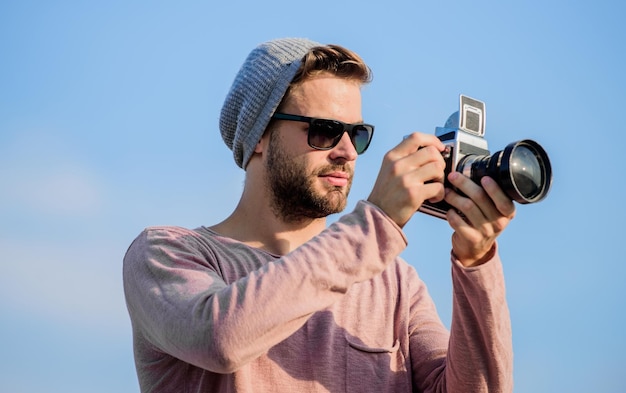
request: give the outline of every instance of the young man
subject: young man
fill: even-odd
[[[237,164],[247,171],[241,201],[229,217],[217,225],[190,230],[176,227],[149,227],[133,242],[124,259],[125,293],[133,327],[135,359],[142,392],[488,392],[512,391],[512,352],[510,323],[505,297],[501,263],[496,251],[496,238],[514,216],[514,205],[491,179],[485,178],[481,187],[456,172],[448,178],[465,196],[444,188],[443,144],[434,136],[414,132],[385,156],[377,181],[367,201],[360,201],[354,210],[327,227],[326,216],[344,210],[354,171],[356,157],[367,149],[375,128],[362,122],[360,86],[370,81],[370,70],[356,54],[340,46],[326,46],[304,39],[281,39],[262,44],[251,52],[236,78],[224,104],[220,120],[221,133]],[[412,267],[398,257],[407,244],[402,229],[424,201],[444,199],[464,214],[449,211],[447,219],[454,231],[452,239],[453,316],[450,333],[442,325],[425,286]]]

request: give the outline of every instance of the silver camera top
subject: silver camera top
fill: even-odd
[[[484,102],[464,95],[460,95],[459,100],[459,110],[450,116],[443,127],[437,127],[436,132],[437,136],[448,132],[453,129],[458,129],[475,136],[484,137],[486,121],[486,106]]]

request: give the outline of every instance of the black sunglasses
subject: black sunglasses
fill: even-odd
[[[339,143],[345,131],[349,134],[351,141],[358,155],[366,151],[372,139],[374,131],[374,125],[360,123],[354,124],[348,124],[335,120],[315,118],[303,116],[280,113],[275,113],[272,117],[272,119],[304,122],[309,124],[308,135],[308,143],[310,147],[319,150],[329,150],[335,147]]]

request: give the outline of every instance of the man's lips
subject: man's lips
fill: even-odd
[[[320,177],[324,178],[328,183],[334,186],[344,187],[348,185],[350,179],[350,175],[345,172],[339,172],[335,171],[320,175]]]

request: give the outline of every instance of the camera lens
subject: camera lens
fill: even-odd
[[[478,184],[483,176],[489,176],[495,180],[509,197],[518,202],[524,204],[538,202],[546,196],[550,188],[552,180],[552,174],[550,162],[547,153],[539,144],[531,140],[522,140],[508,145],[505,149],[490,156],[468,156],[459,163],[459,171],[467,174],[474,181]]]
[[[526,146],[518,146],[512,151],[510,159],[510,171],[513,182],[522,197],[528,199],[535,198],[542,188],[543,175],[541,165],[533,151]]]

